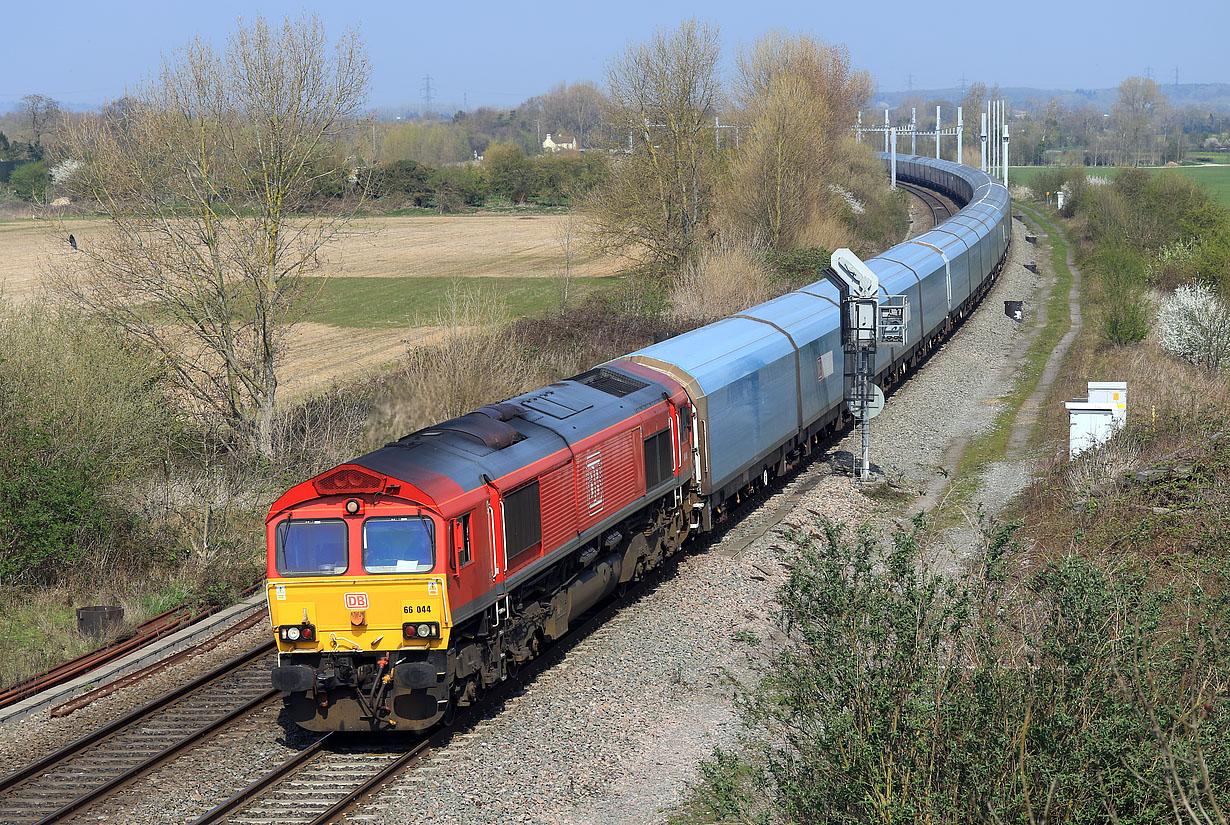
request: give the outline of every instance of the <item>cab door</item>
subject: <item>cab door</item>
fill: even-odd
[[[449,580],[452,610],[455,617],[465,618],[489,606],[503,591],[502,543],[498,539],[498,511],[489,499],[470,511],[450,520]]]

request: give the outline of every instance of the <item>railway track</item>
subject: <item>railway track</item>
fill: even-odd
[[[952,216],[953,211],[948,202],[932,191],[922,186],[898,180],[897,185],[919,199],[930,209],[932,216],[932,227]]]
[[[223,727],[277,699],[279,693],[269,687],[269,671],[276,657],[273,642],[259,646],[54,753],[0,779],[0,821],[8,825],[47,825],[61,820],[102,799]]]

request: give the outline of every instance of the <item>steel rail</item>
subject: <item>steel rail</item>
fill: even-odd
[[[952,216],[952,210],[946,202],[935,193],[925,187],[898,179],[897,185],[914,195],[930,209],[932,214],[933,226]],[[944,214],[940,215],[941,210]]]
[[[97,786],[39,821],[34,825],[50,825],[104,797],[111,795],[149,771],[237,719],[263,706],[281,692],[271,688],[189,734],[174,744],[101,785]]]
[[[0,791],[6,790],[18,783],[48,769],[63,760],[78,753],[93,744],[206,684],[224,676],[274,649],[274,643],[270,641],[239,655],[209,672],[167,693],[37,761],[29,764],[0,779]]]

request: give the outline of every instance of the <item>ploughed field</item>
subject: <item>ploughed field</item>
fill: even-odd
[[[323,253],[323,268],[308,282],[321,290],[309,316],[292,333],[287,345],[284,390],[294,394],[395,361],[410,345],[430,339],[440,307],[458,281],[498,295],[513,316],[536,314],[559,303],[557,276],[564,260],[556,235],[565,215],[543,213],[440,216],[373,217],[355,220]],[[0,221],[0,297],[18,303],[35,299],[41,291],[41,271],[57,254],[67,253],[69,232],[83,246],[104,229],[101,221],[69,220],[59,229],[47,221]],[[574,229],[572,277],[569,304],[613,285],[620,262],[576,253],[580,246]]]

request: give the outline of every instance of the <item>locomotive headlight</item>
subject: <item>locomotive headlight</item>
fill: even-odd
[[[345,501],[345,511],[351,515],[355,515],[359,513],[361,509],[361,502],[357,499],[351,499]]]
[[[419,623],[408,622],[403,625],[403,637],[408,640],[429,639],[433,638],[437,639],[441,637],[440,624],[435,622]]]
[[[314,639],[315,633],[315,629],[313,625],[309,623],[298,625],[283,625],[278,627],[278,637],[280,641],[293,643],[300,641],[308,642]]]

